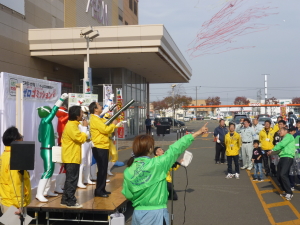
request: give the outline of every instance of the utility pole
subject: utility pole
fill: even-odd
[[[265,85],[264,84],[265,87],[265,105],[267,102],[267,76],[270,74],[263,74],[265,78],[265,83],[264,81]],[[265,107],[265,114],[267,114],[267,107]]]
[[[197,90],[198,86],[196,86],[196,104],[194,105],[198,106],[197,101]],[[196,110],[196,115],[194,116],[197,116],[197,107]],[[199,88],[201,87],[200,85]]]
[[[172,86],[171,84],[172,90],[173,104],[173,119],[172,120],[173,130],[174,132],[174,127],[175,113],[174,98],[174,88],[178,85],[174,84]]]
[[[257,93],[257,99],[258,103],[261,103],[261,89],[259,89],[259,91]],[[261,107],[257,108],[257,111],[260,115],[260,108]]]

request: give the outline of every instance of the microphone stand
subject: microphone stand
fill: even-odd
[[[21,170],[19,171],[21,175],[21,201],[20,212],[21,210],[20,215],[20,224],[22,225],[24,224],[24,220],[25,220],[23,212],[24,192],[24,170]]]
[[[173,164],[171,170],[172,168],[171,175],[172,180],[171,193],[171,225],[173,225],[174,220],[173,207],[173,199],[174,185],[173,186],[174,182],[174,175],[173,177],[174,173],[174,168],[178,167],[177,166],[177,164],[175,163]]]

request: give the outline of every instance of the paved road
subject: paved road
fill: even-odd
[[[191,164],[187,169],[188,176],[186,176],[185,168],[181,168],[175,172],[174,178],[175,188],[178,194],[179,200],[174,202],[174,225],[183,224],[184,218],[184,196],[187,179],[188,178],[188,185],[185,204],[186,203],[185,224],[190,225],[233,225],[240,224],[247,225],[260,224],[265,225],[272,224],[293,225],[300,224],[300,189],[294,192],[294,197],[291,202],[285,200],[279,196],[279,192],[278,184],[275,179],[269,178],[262,182],[252,182],[251,174],[242,169],[239,180],[233,179],[225,179],[227,172],[227,164],[219,165],[214,164],[215,144],[211,133],[197,138],[188,150],[192,152],[194,156]],[[163,142],[160,137],[155,137],[156,144],[167,150],[169,144],[176,140],[176,132],[165,137]],[[119,155],[119,161],[127,161],[131,154],[131,145],[128,141],[125,146],[120,146]],[[186,123],[189,131],[199,128],[207,121],[192,121]],[[129,205],[125,214],[126,218],[126,225],[131,224],[132,207]],[[209,121],[209,131],[212,131],[219,124],[215,121]],[[113,168],[113,172],[123,172],[126,167]],[[50,224],[76,224],[67,222],[61,223],[52,223]],[[170,212],[171,208],[170,201],[168,207]],[[79,224],[91,224],[83,222]]]
[[[188,150],[192,152],[194,156],[191,164],[187,169],[188,174],[187,178],[184,168],[181,168],[175,172],[174,178],[175,188],[180,199],[174,203],[174,224],[183,224],[184,216],[184,192],[187,180],[189,182],[186,195],[186,205],[185,224],[191,225],[202,224],[206,225],[225,224],[241,224],[245,225],[262,224],[300,224],[300,200],[299,190],[294,193],[294,197],[290,203],[279,196],[278,190],[278,184],[270,178],[262,182],[253,182],[250,173],[242,170],[239,180],[233,179],[224,179],[227,172],[227,164],[216,165],[214,162],[215,146],[212,134],[207,134],[197,138]],[[194,121],[186,124],[190,130],[200,127],[207,121]],[[131,149],[119,152],[120,160],[125,160],[129,158]],[[219,124],[215,121],[210,121],[208,127],[211,132]],[[130,224],[131,219],[130,217],[131,211],[129,207],[129,212],[126,213],[127,219],[126,224]],[[125,168],[115,168],[114,171],[122,172]],[[169,201],[169,212],[172,207]],[[162,146],[166,149],[169,146]],[[174,139],[177,137],[173,134]]]

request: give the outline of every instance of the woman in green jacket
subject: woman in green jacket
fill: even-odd
[[[287,129],[285,128],[281,128],[280,131],[280,136],[284,138],[273,148],[273,150],[268,152],[268,155],[271,155],[272,152],[280,151],[279,154],[280,159],[278,164],[277,167],[277,174],[278,180],[284,192],[281,196],[286,198],[286,200],[291,200],[293,196],[293,192],[292,192],[289,179],[289,175],[290,167],[292,166],[294,157],[295,155],[295,141],[293,135],[289,134]]]
[[[125,197],[132,202],[135,209],[132,218],[132,225],[158,225],[169,224],[169,216],[167,208],[168,195],[166,177],[167,173],[171,167],[178,158],[192,143],[197,136],[207,131],[206,123],[202,128],[193,134],[186,135],[171,145],[164,155],[154,158],[148,157],[152,154],[154,147],[154,141],[152,137],[148,135],[140,135],[135,138],[133,142],[133,154],[126,165],[128,166],[124,172],[124,179],[122,192]]]

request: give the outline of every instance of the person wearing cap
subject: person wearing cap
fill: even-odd
[[[168,200],[172,200],[171,198],[172,184],[172,178],[171,174],[172,168],[173,168],[174,171],[178,170],[180,166],[181,165],[178,165],[183,162],[183,160],[182,158],[179,162],[179,164],[174,163],[174,164],[170,170],[168,171],[166,179],[167,183],[167,188],[169,193]],[[155,147],[153,153],[155,156],[156,157],[161,156],[166,152],[160,147]],[[176,192],[173,186],[173,200],[179,200]],[[174,169],[173,167],[174,166]]]
[[[290,167],[292,166],[294,160],[295,152],[295,142],[294,137],[290,134],[289,134],[287,129],[284,127],[280,129],[280,135],[283,139],[270,151],[267,153],[270,157],[271,154],[278,154],[280,158],[279,162],[277,166],[277,177],[283,191],[282,195],[281,196],[286,198],[286,200],[291,200],[293,196],[293,193],[291,189],[289,178]]]

